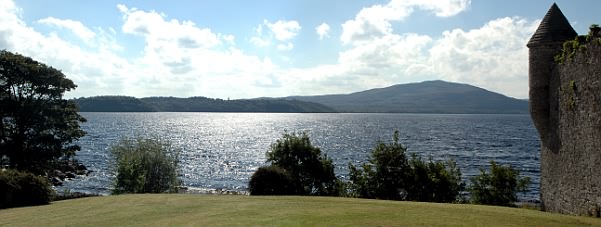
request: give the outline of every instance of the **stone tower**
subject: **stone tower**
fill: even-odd
[[[541,139],[541,179],[540,192],[542,208],[547,211],[571,214],[601,216],[601,199],[601,40],[598,29],[590,32],[588,36],[582,36],[575,40],[578,35],[573,29],[557,5],[553,4],[527,45],[529,49],[529,82],[530,114]],[[562,50],[566,40],[572,40],[566,46],[567,50]],[[558,64],[555,60],[555,56],[562,56]]]
[[[557,128],[557,117],[551,109],[555,109],[558,107],[549,101],[557,99],[555,92],[558,84],[558,78],[552,78],[552,72],[556,65],[554,58],[562,49],[562,44],[567,40],[572,39],[578,35],[571,26],[566,18],[556,4],[554,3],[546,14],[538,28],[526,46],[529,48],[529,85],[530,89],[529,94],[530,111],[534,124],[538,131],[540,136],[543,148],[551,148],[554,150],[558,149],[558,144],[554,144],[557,139],[556,126]]]

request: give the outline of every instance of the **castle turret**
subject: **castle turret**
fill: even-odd
[[[554,57],[562,50],[562,43],[577,36],[577,34],[571,26],[566,18],[556,4],[554,3],[548,11],[534,34],[531,38],[527,45],[529,49],[529,85],[530,89],[529,93],[530,113],[533,120],[534,124],[538,131],[544,148],[554,147],[549,143],[553,136],[551,134],[556,123],[552,116],[552,112],[556,107],[553,102],[557,103],[556,96],[553,92],[557,91],[558,78],[552,78],[552,72],[555,66]]]

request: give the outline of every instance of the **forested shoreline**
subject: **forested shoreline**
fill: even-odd
[[[97,96],[95,97],[81,98],[73,99],[79,107],[79,111],[84,112],[265,112],[286,113],[290,112],[305,113],[313,113],[336,112],[334,109],[321,104],[314,103],[295,100],[273,99],[250,99],[228,100],[199,97],[182,98],[172,97],[156,97],[138,98],[126,96]]]

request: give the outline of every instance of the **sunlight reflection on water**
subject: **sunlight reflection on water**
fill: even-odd
[[[251,175],[259,166],[265,165],[265,154],[271,143],[280,137],[283,132],[308,132],[313,143],[334,160],[337,174],[344,179],[348,171],[347,166],[349,162],[356,164],[367,161],[370,150],[378,140],[390,141],[394,130],[400,130],[401,142],[407,146],[409,152],[416,152],[426,158],[431,155],[435,160],[454,158],[461,169],[465,180],[478,173],[480,167],[487,167],[490,160],[505,164],[510,164],[532,179],[530,189],[523,199],[538,200],[539,170],[539,142],[536,132],[528,115],[446,115],[424,114],[285,114],[263,113],[81,113],[89,121],[81,126],[88,134],[78,142],[82,148],[76,157],[95,172],[89,175],[66,183],[62,188],[68,188],[73,191],[85,191],[106,194],[110,191],[112,178],[110,146],[124,136],[131,137],[138,135],[146,137],[157,136],[170,142],[175,147],[181,149],[182,176],[185,186],[196,188],[244,191]]]

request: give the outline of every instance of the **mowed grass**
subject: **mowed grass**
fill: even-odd
[[[286,196],[281,197],[193,195],[185,194],[139,194],[131,195],[108,196],[76,199],[55,202],[49,205],[0,210],[0,225],[5,226],[483,226],[487,227],[496,226],[601,226],[601,219],[597,218],[571,216],[548,213],[527,209],[457,204],[443,204],[374,200],[346,198]]]

